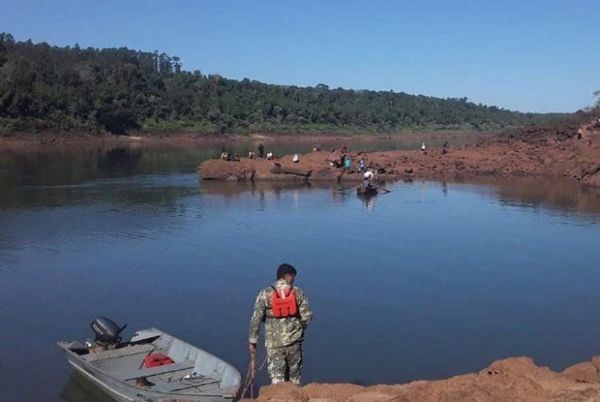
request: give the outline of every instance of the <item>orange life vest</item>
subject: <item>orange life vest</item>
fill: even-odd
[[[278,318],[283,318],[296,316],[298,312],[296,295],[294,290],[290,288],[285,290],[284,294],[280,295],[277,289],[272,286],[273,290],[271,298],[271,302],[273,314],[273,317]]]

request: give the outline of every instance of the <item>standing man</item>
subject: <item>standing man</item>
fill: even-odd
[[[268,359],[268,372],[272,384],[288,381],[298,385],[300,383],[302,362],[302,343],[305,330],[312,317],[312,312],[307,298],[301,289],[293,286],[297,271],[292,265],[283,263],[277,268],[277,280],[270,286],[260,291],[256,299],[254,310],[250,323],[249,340],[249,350],[252,355],[256,352],[256,344],[258,340],[261,322],[265,322],[265,343]]]

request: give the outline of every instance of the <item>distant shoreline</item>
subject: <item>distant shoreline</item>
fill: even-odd
[[[254,133],[246,135],[236,134],[212,134],[179,132],[169,133],[142,133],[136,132],[126,135],[99,134],[95,135],[83,132],[66,131],[62,132],[18,133],[0,135],[0,152],[32,152],[54,151],[65,149],[107,148],[125,146],[148,148],[164,147],[169,148],[183,148],[195,145],[212,144],[217,145],[240,142],[264,143],[283,142],[299,142],[309,144],[351,141],[385,141],[399,138],[421,140],[438,139],[449,136],[463,138],[473,142],[481,139],[488,138],[496,132],[482,132],[459,130],[455,131],[445,130],[439,131],[381,133],[360,133],[344,134],[328,132],[291,134],[287,133]]]

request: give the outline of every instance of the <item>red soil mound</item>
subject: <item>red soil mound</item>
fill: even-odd
[[[523,129],[517,132],[492,138],[480,144],[451,148],[443,153],[443,149],[405,151],[395,151],[367,153],[353,152],[347,153],[353,162],[353,168],[345,170],[331,166],[332,161],[340,160],[341,154],[337,152],[317,152],[301,155],[299,163],[293,163],[291,154],[272,161],[242,158],[238,163],[221,160],[208,160],[199,165],[198,172],[203,179],[240,181],[251,180],[307,181],[332,181],[361,180],[361,175],[356,172],[357,161],[364,156],[369,166],[378,172],[377,180],[395,180],[414,177],[440,179],[464,178],[478,176],[520,177],[525,176],[562,177],[600,188],[600,128],[592,125],[578,126],[567,124],[561,126]]]
[[[446,401],[581,401],[600,401],[600,355],[587,362],[578,364],[558,373],[547,368],[535,365],[532,359],[525,357],[510,358],[494,362],[487,368],[479,372],[462,375],[443,380],[425,381],[417,381],[400,385],[378,385],[365,387],[351,384],[310,384],[300,387],[285,383],[261,388],[258,401],[300,401],[339,402],[344,401],[361,402]]]

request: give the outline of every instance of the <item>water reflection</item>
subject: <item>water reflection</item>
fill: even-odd
[[[215,156],[217,151],[213,146],[194,148],[175,149],[171,148],[157,148],[143,149],[135,146],[123,147],[98,148],[81,150],[68,148],[54,151],[15,153],[0,153],[0,192],[4,195],[9,194],[21,186],[51,186],[83,184],[93,180],[101,179],[131,177],[138,175],[146,175],[187,172],[194,172],[201,161]]]
[[[584,215],[594,215],[600,213],[600,191],[588,188],[575,182],[563,180],[550,180],[525,178],[501,179],[486,178],[459,182],[465,184],[473,184],[472,190],[480,192],[488,192],[502,204],[509,207],[546,209],[561,212],[572,212]]]
[[[68,402],[115,402],[115,400],[92,382],[84,377],[80,374],[74,371],[69,378],[63,387],[61,394],[61,400]]]
[[[298,182],[239,182],[217,181],[203,181],[200,186],[201,194],[222,197],[229,204],[233,201],[240,200],[246,194],[258,199],[263,210],[267,207],[267,199],[281,200],[283,194],[289,194],[295,208],[298,207],[303,195],[311,191],[329,193],[332,205],[341,205],[350,200],[359,199],[364,205],[367,210],[373,210],[375,206],[377,195],[371,196],[357,195],[356,190],[356,185],[316,182],[318,183]],[[381,197],[386,194],[380,194]]]
[[[98,155],[97,164],[98,162],[98,168],[102,170],[109,170],[114,174],[119,175],[117,176],[131,174],[139,166],[142,156],[142,150],[140,149],[125,147],[118,147],[116,148],[107,150],[107,151]]]
[[[375,206],[375,202],[378,195],[357,195],[357,196],[363,203],[365,207],[368,211],[370,211],[374,210]]]
[[[138,207],[142,205],[166,208],[174,206],[177,199],[197,193],[196,177],[191,177],[191,185],[184,185],[180,183],[172,185],[158,183],[153,185],[140,186],[140,180],[136,180],[134,184],[130,181],[109,181],[97,183],[93,185],[51,186],[37,186],[13,188],[3,193],[0,199],[0,210],[26,209],[30,208],[51,207],[99,203],[106,203],[118,208]]]
[[[475,180],[432,183],[439,186],[445,198],[457,185],[473,191],[489,195],[497,199],[501,204],[512,207],[529,208],[538,208],[589,215],[600,214],[600,192],[582,186],[577,183],[559,180],[513,179],[499,179],[488,178]],[[225,199],[238,199],[246,193],[263,200],[267,197],[279,198],[282,193],[295,192],[297,198],[301,192],[305,192],[313,190],[329,190],[333,204],[342,204],[351,199],[360,199],[367,210],[374,210],[377,199],[386,195],[380,194],[373,196],[356,196],[355,185],[341,185],[336,183],[260,182],[203,181],[200,186],[201,190],[204,194],[221,196]],[[393,187],[427,183],[420,181],[407,180],[402,182],[379,184],[383,188],[393,189]]]
[[[243,192],[248,192],[254,196],[264,197],[267,192],[277,196],[284,192],[299,190],[309,190],[319,188],[328,188],[332,185],[317,185],[306,182],[266,182],[268,181],[246,182],[216,181],[205,180],[201,182],[200,188],[204,194],[211,195],[219,195],[225,198],[238,198]]]

